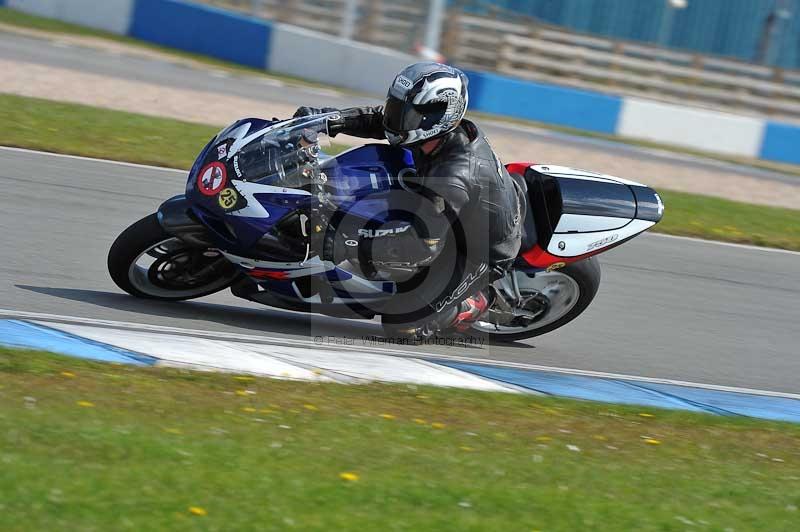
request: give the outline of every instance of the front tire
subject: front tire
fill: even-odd
[[[528,296],[529,305],[539,310],[540,314],[529,322],[523,317],[504,322],[500,315],[490,313],[485,317],[486,321],[480,321],[473,326],[473,330],[487,335],[493,340],[504,342],[518,341],[538,336],[562,327],[577,317],[587,308],[594,298],[599,287],[601,276],[600,266],[596,258],[591,257],[582,261],[570,264],[561,269],[537,273],[527,284],[523,281],[519,283],[519,291]]]
[[[157,214],[151,214],[130,226],[117,237],[109,252],[107,264],[110,275],[117,286],[126,292],[139,298],[177,301],[197,298],[223,290],[232,284],[241,274],[218,251],[193,247],[165,232],[158,220]]]

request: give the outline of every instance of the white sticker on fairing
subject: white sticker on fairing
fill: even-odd
[[[574,257],[587,253],[600,251],[617,242],[634,236],[652,227],[656,222],[634,219],[622,227],[614,230],[582,233],[554,234],[548,247],[547,252],[558,257]]]

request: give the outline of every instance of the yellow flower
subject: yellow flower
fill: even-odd
[[[359,476],[355,473],[351,472],[343,472],[339,474],[339,477],[343,480],[351,482],[354,482],[359,480]]]
[[[244,407],[243,406],[242,411],[249,413],[253,413],[257,411],[257,409],[252,407]]]
[[[83,401],[77,401],[76,405],[83,407],[94,407],[95,405],[91,402],[81,400]]]
[[[552,438],[548,436],[539,436],[535,438],[536,441],[541,442],[548,442],[552,440]]]
[[[191,514],[198,516],[206,516],[208,512],[203,508],[201,507],[192,506],[188,508],[188,510]]]
[[[255,380],[255,378],[251,376],[235,376],[234,379],[239,381],[246,382]]]
[[[660,445],[661,443],[661,441],[653,438],[648,438],[644,440],[644,442],[653,445]]]
[[[433,423],[431,423],[431,427],[435,429],[442,429],[445,427],[445,423],[435,422]]]
[[[427,423],[424,419],[418,418],[413,418],[413,421],[418,424],[427,424]]]
[[[248,395],[248,391],[246,390],[236,390],[235,393],[239,396],[246,396]]]
[[[391,414],[385,413],[384,414],[380,414],[380,417],[385,418],[383,419],[391,420],[395,419],[395,416]]]
[[[318,409],[315,405],[311,404],[306,404],[305,403],[304,408],[311,411],[317,411]]]
[[[461,445],[460,450],[467,452],[470,452],[474,450],[474,449],[468,446],[462,446]]]
[[[607,437],[606,437],[602,435],[594,435],[593,438],[599,441],[607,441]]]
[[[421,399],[428,399],[429,397],[429,396],[421,394],[420,395],[416,395],[416,398]]]
[[[67,371],[62,371],[61,374],[62,376],[70,378],[74,378],[75,376],[75,374],[71,372]]]
[[[654,416],[653,414],[649,413],[639,413],[639,416],[645,418],[653,418]]]

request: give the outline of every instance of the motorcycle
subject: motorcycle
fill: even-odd
[[[382,144],[366,144],[332,156],[325,153],[329,120],[339,115],[331,113],[287,120],[241,119],[223,130],[204,147],[189,173],[185,194],[166,200],[157,211],[125,229],[109,249],[108,268],[113,281],[123,290],[135,297],[174,301],[198,298],[229,288],[238,297],[281,309],[366,320],[382,314],[382,307],[405,285],[394,276],[371,266],[364,251],[373,238],[390,238],[405,229],[389,220],[387,211],[392,194],[410,191],[409,182],[416,173],[409,150]],[[526,197],[521,251],[511,270],[493,284],[497,295],[489,311],[471,329],[497,340],[512,341],[538,336],[561,327],[581,314],[593,300],[600,282],[600,267],[595,256],[634,238],[660,221],[665,207],[656,191],[641,184],[606,175],[559,166],[521,162],[505,165]]]

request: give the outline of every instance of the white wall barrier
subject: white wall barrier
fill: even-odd
[[[750,117],[715,111],[626,97],[623,101],[622,109],[615,133],[623,136],[659,142],[703,151],[748,157],[758,157],[764,135],[765,119]]]
[[[59,20],[123,35],[127,34],[130,24],[135,0],[6,0],[6,7],[32,14]]]
[[[272,36],[268,66],[271,71],[378,95],[385,95],[388,88],[397,73],[416,59],[412,56],[376,46],[344,40],[294,26],[282,24],[274,24],[272,28]]]

